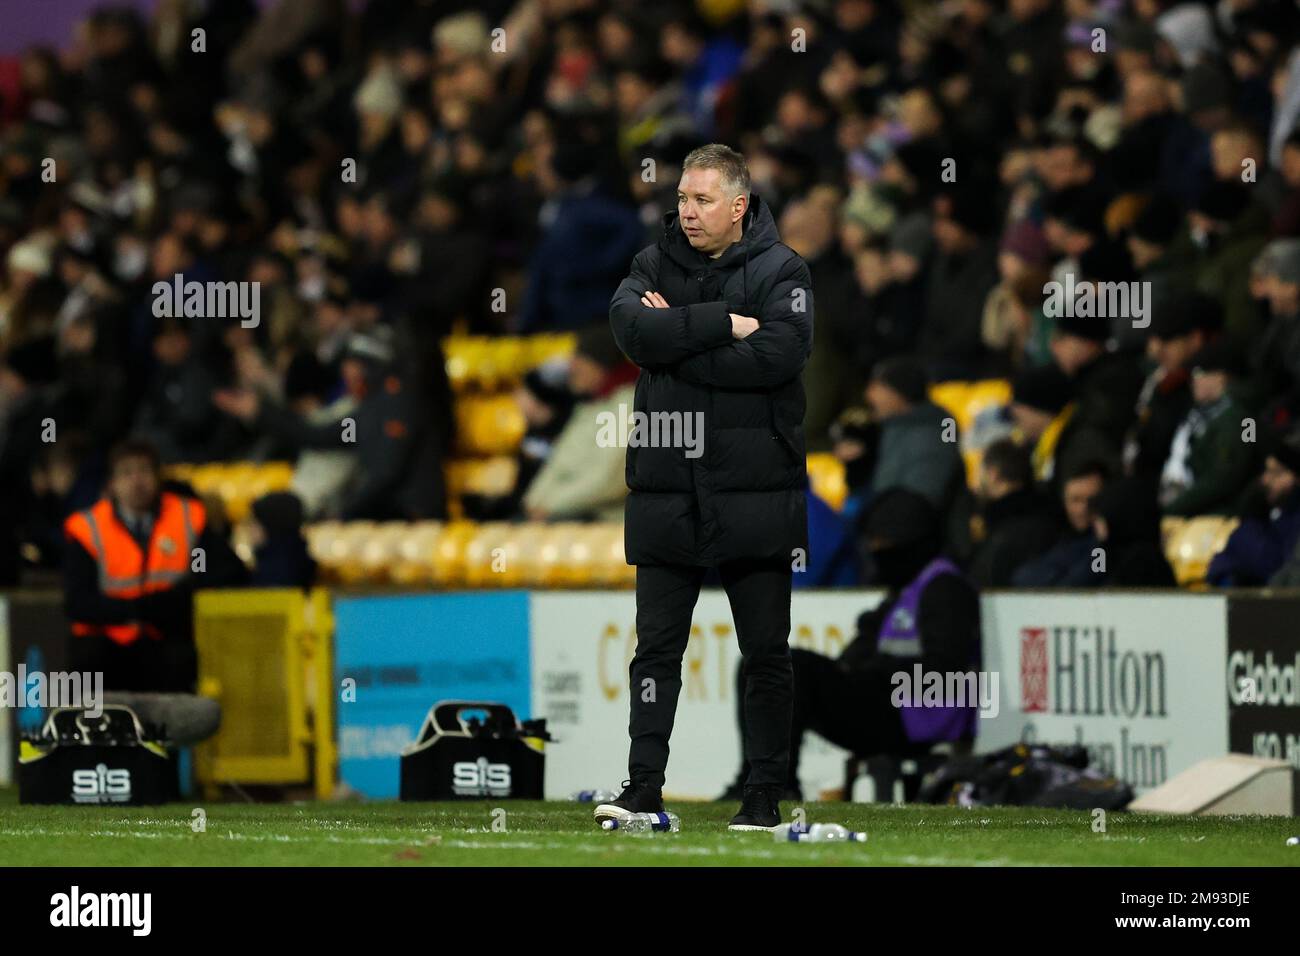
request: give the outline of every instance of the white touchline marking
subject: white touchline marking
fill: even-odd
[[[593,842],[573,844],[553,841],[444,840],[427,848],[432,851],[440,847],[475,850],[510,849],[562,851],[603,854],[611,851],[618,853],[635,851],[668,856],[735,856],[760,859],[775,859],[778,855],[775,850],[763,850],[738,846],[723,839],[715,846],[687,846],[655,845],[645,840],[615,842],[606,835],[593,835]],[[402,846],[418,849],[424,845],[412,839],[377,837],[342,838],[334,836],[313,837],[284,834],[237,834],[227,830],[227,834],[212,831],[206,837],[239,842],[313,843]],[[1047,863],[1023,863],[1002,858],[983,859],[891,853],[876,851],[863,855],[863,862],[878,865],[883,863],[904,865],[993,867],[1004,866],[1054,866]],[[0,836],[55,836],[84,835],[99,838],[122,839],[191,839],[188,833],[99,830],[79,835],[40,827],[20,830],[0,830]],[[798,854],[813,860],[824,858],[825,854],[805,848]],[[434,835],[437,831],[415,831],[420,836]]]

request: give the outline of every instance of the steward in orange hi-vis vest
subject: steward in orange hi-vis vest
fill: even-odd
[[[202,502],[165,491],[160,497],[158,510],[147,545],[143,547],[118,517],[111,501],[105,497],[89,509],[72,514],[65,522],[65,532],[93,558],[98,566],[100,591],[106,597],[119,600],[132,600],[172,589],[190,574],[194,550],[206,524],[206,513]],[[71,628],[75,637],[101,635],[120,645],[130,644],[142,638],[160,639],[164,636],[154,624],[140,621],[116,624],[74,621]]]
[[[165,487],[156,448],[146,441],[130,438],[112,449],[104,499],[66,519],[63,579],[65,613],[71,623],[67,659],[71,670],[102,674],[106,691],[194,693],[199,663],[194,641],[193,596],[196,589],[242,586],[248,572],[212,523],[202,503],[185,489]]]

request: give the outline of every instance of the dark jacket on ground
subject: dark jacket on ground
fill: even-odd
[[[809,269],[797,254],[780,242],[771,212],[759,196],[752,194],[741,239],[714,260],[691,248],[674,212],[665,215],[662,240],[638,253],[610,305],[610,323],[621,350],[642,369],[635,390],[635,412],[703,415],[704,441],[702,455],[689,459],[681,447],[628,447],[625,554],[630,564],[682,564],[707,566],[742,557],[790,557],[794,548],[807,548],[806,463],[803,424],[805,402],[800,373],[812,349],[813,299]],[[731,312],[757,318],[761,327],[741,341],[731,338]],[[660,292],[672,307],[654,310],[639,302],[646,291]]]
[[[1060,527],[1057,514],[1052,502],[1035,490],[1024,488],[1010,493],[986,505],[983,512],[986,536],[975,552],[971,562],[970,575],[979,587],[1006,587],[1011,585],[1013,573],[1023,564],[1050,549],[1059,534]]]

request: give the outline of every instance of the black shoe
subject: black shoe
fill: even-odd
[[[637,813],[664,812],[661,789],[642,783],[631,781],[625,781],[623,791],[615,801],[598,805],[594,812],[595,820],[600,823],[606,820],[620,820]]]
[[[745,786],[741,808],[727,828],[734,831],[772,831],[781,823],[779,802],[781,787]]]

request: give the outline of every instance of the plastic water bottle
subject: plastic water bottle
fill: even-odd
[[[657,812],[653,813],[638,813],[619,819],[611,819],[603,822],[602,827],[607,830],[614,830],[634,834],[657,832],[680,832],[680,821],[676,814],[668,812]]]
[[[867,834],[852,831],[839,824],[818,823],[810,824],[782,824],[774,831],[776,842],[866,842]]]
[[[617,799],[619,795],[617,791],[601,789],[583,790],[573,793],[570,797],[570,801],[601,803],[611,802]]]

